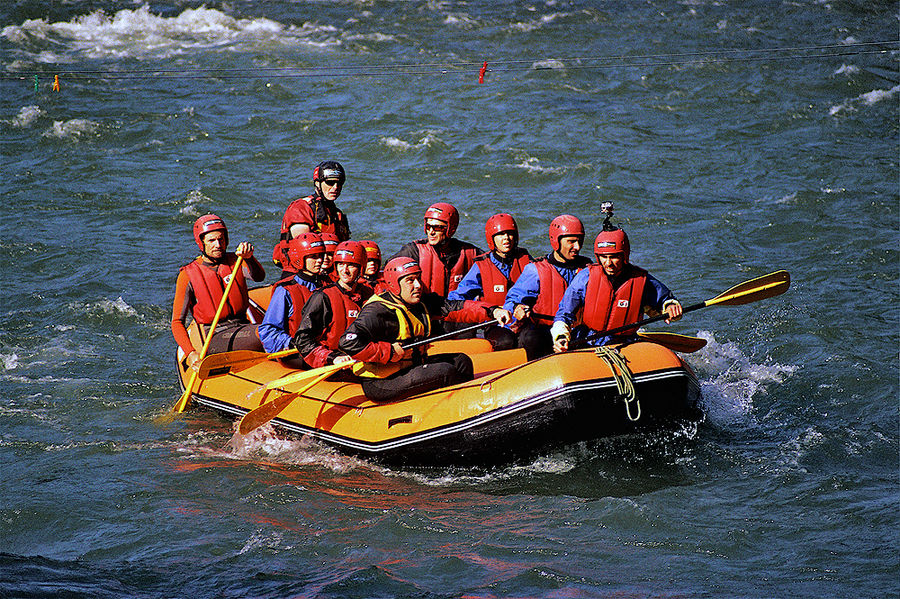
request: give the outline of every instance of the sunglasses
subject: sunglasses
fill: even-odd
[[[448,229],[446,225],[441,225],[425,224],[424,228],[425,228],[426,231],[431,230],[440,232],[444,232]]]
[[[339,180],[325,180],[324,179],[323,184],[328,186],[330,187],[339,186],[343,183]]]

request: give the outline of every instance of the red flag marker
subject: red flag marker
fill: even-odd
[[[484,61],[483,65],[480,70],[479,75],[479,79],[478,83],[481,84],[485,83],[484,82],[484,76],[486,72],[487,68],[487,61]]]

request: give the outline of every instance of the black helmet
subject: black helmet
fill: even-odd
[[[346,178],[344,169],[339,162],[328,160],[330,161],[324,161],[315,167],[313,175],[313,181],[320,182],[329,179],[338,178],[341,183],[344,184]]]

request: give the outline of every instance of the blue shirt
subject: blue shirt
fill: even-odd
[[[567,288],[555,316],[555,321],[563,321],[571,327],[575,321],[575,316],[584,305],[590,270],[586,268],[575,276]],[[647,280],[642,293],[641,304],[642,311],[649,308],[661,313],[665,304],[675,298],[671,291],[662,283],[648,273]],[[595,337],[586,341],[592,345],[605,345],[611,341],[612,337]],[[596,332],[582,325],[581,330],[573,331],[573,337],[582,338],[586,335]]]
[[[460,282],[456,289],[450,292],[447,299],[452,300],[475,300],[484,297],[480,268],[477,263],[472,266],[468,272]],[[488,255],[490,260],[508,280],[512,269],[512,263],[507,264],[499,259],[492,250]]]
[[[258,331],[264,350],[269,353],[280,351],[288,348],[292,337],[289,333],[289,323],[294,311],[291,295],[284,287],[279,285],[274,288],[270,302],[262,322],[258,325]],[[313,290],[318,288],[315,282],[300,277],[295,274],[294,279],[298,284]]]

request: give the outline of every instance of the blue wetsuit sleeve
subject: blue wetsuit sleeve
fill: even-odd
[[[571,283],[567,288],[560,303],[554,320],[559,321],[563,321],[570,326],[574,323],[576,315],[580,309],[584,306],[586,289],[590,273],[589,269],[585,268],[574,276]]]
[[[642,307],[648,307],[659,313],[663,312],[663,306],[667,301],[676,299],[673,293],[662,283],[654,277],[648,274],[647,279],[647,283],[644,287],[642,298]]]
[[[518,304],[524,304],[533,306],[538,296],[540,283],[537,268],[533,263],[526,265],[521,274],[515,283],[509,290],[503,307],[512,312]]]
[[[289,319],[293,312],[293,308],[289,293],[282,287],[278,285],[274,290],[264,317],[258,328],[259,337],[266,352],[270,353],[287,349],[292,338],[288,333],[288,325]]]
[[[447,300],[475,300],[483,297],[483,290],[479,267],[475,263],[460,282],[457,288],[448,293]]]

